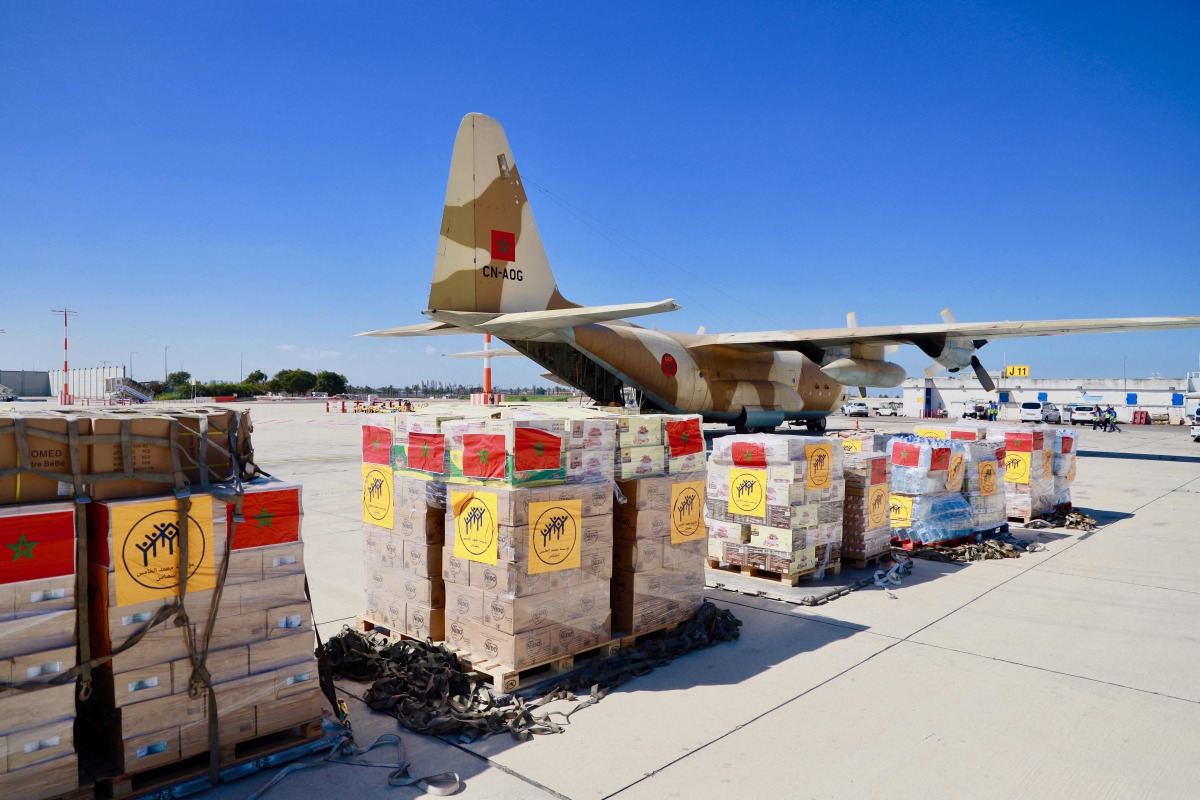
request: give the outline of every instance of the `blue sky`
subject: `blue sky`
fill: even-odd
[[[72,307],[72,365],[133,362],[138,378],[162,377],[163,356],[202,379],[236,379],[240,369],[325,368],[374,385],[423,379],[473,380],[480,365],[439,355],[481,345],[467,337],[409,340],[353,339],[357,331],[423,321],[454,132],[463,113],[481,110],[504,123],[561,288],[567,297],[589,305],[677,298],[684,310],[652,320],[665,329],[722,331],[841,326],[852,309],[862,325],[934,322],[948,305],[961,321],[1200,314],[1200,7],[1193,3],[607,3],[8,3],[0,5],[0,299],[0,367],[51,369],[61,362],[61,323],[49,310]],[[1038,377],[1092,377],[1160,374],[1176,376],[1197,368],[1200,330],[997,342],[980,351],[985,364],[1027,363]],[[531,383],[541,370],[515,358],[497,363],[498,383]],[[895,358],[915,374],[929,361],[913,347]]]

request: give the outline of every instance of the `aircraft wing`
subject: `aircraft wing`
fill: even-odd
[[[711,334],[701,337],[700,345],[724,345],[749,349],[782,350],[823,349],[858,344],[884,345],[897,344],[925,345],[943,342],[948,339],[993,340],[998,339],[1072,334],[1200,328],[1200,316],[1017,321],[865,327],[719,334]]]

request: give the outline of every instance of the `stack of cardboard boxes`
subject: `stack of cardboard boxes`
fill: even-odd
[[[44,416],[10,415],[0,418],[0,537],[14,536],[12,566],[0,569],[0,653],[5,654],[6,683],[43,683],[80,662],[75,642],[86,645],[86,657],[113,656],[86,672],[74,744],[111,757],[110,772],[135,773],[209,751],[214,726],[218,745],[235,743],[321,718],[310,611],[304,591],[299,486],[261,479],[244,485],[244,495],[232,484],[223,484],[251,454],[248,415],[227,410],[183,410],[158,415],[131,412]],[[15,789],[0,780],[0,796],[56,795],[25,769],[48,770],[51,763],[78,785],[69,720],[76,716],[76,683],[53,688],[0,694],[0,740]],[[85,542],[76,543],[78,505],[63,503],[79,486],[88,494]],[[36,741],[22,733],[31,718],[20,710],[32,701],[40,718]],[[211,675],[217,715],[211,716],[200,661]],[[81,586],[87,586],[87,615],[78,614]],[[182,596],[186,617],[173,613]],[[82,544],[87,558],[78,558],[76,544]],[[234,526],[234,506],[242,508]]]
[[[594,418],[507,408],[493,409],[486,420],[441,420],[438,433],[409,430],[407,462],[410,469],[422,466],[417,448],[448,448],[444,495],[446,540],[441,562],[446,591],[445,641],[478,663],[485,661],[505,670],[519,670],[595,647],[610,638],[610,581],[612,573],[612,474],[602,463],[614,464],[614,427],[601,412]]]
[[[1072,502],[1070,486],[1075,479],[1077,455],[1077,435],[1071,429],[1058,429],[1054,431],[1053,452],[1054,497],[1052,502],[1055,510],[1072,508]]]
[[[48,680],[76,665],[75,550],[75,504],[49,502],[33,505],[0,506],[0,624],[0,683],[25,687],[0,692],[0,796],[10,800],[47,797],[71,791],[80,785],[73,736],[75,717],[75,681],[51,686]]]
[[[661,451],[662,456],[643,466],[642,472],[618,482],[619,500],[615,508],[614,570],[612,584],[613,627],[623,635],[642,634],[690,618],[703,601],[706,530],[704,524],[705,472],[705,448],[700,418],[693,415],[629,415],[619,419],[622,476],[632,474],[624,467],[633,462],[624,454],[653,447]],[[638,441],[656,442],[649,446]]]
[[[965,464],[962,492],[971,508],[972,518],[972,530],[977,534],[993,533],[1008,521],[1003,487],[1003,463],[1004,453],[1002,440],[963,441],[962,450]]]
[[[1030,520],[1044,516],[1053,510],[1055,498],[1054,454],[1054,430],[1047,426],[1034,426],[1030,428],[1004,428],[1004,487],[1006,514],[1008,518]]]
[[[392,468],[392,455],[395,450],[393,429],[372,424],[363,426],[363,515],[366,618],[397,633],[424,640],[444,638],[445,594],[442,572],[442,553],[445,525],[444,485],[426,475],[418,478],[395,474]],[[418,465],[429,468],[430,474],[440,474],[447,460],[444,445],[435,451],[418,452]]]
[[[892,536],[888,503],[890,464],[887,452],[849,449],[844,455],[845,498],[843,512],[842,558],[846,560],[864,561],[889,552]]]
[[[786,576],[824,577],[825,569],[840,564],[843,529],[843,504],[845,497],[842,444],[838,439],[794,436],[737,435],[715,440],[707,477],[706,523],[710,529],[708,558],[724,564],[751,567]]]

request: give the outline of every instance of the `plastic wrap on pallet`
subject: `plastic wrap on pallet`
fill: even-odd
[[[1070,429],[1054,429],[1054,438],[1052,444],[1054,455],[1069,455],[1075,453],[1077,442],[1077,433]]]
[[[974,520],[971,508],[965,497],[957,492],[911,496],[893,492],[891,496],[893,538],[927,544],[933,544],[966,536],[974,532]]]
[[[909,495],[934,494],[960,490],[964,465],[962,442],[933,439],[912,436],[893,438],[890,451],[891,469],[890,483],[892,491]]]

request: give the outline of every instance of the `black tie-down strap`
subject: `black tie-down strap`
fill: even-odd
[[[347,628],[326,642],[318,658],[335,677],[374,682],[362,698],[372,709],[393,715],[402,726],[419,733],[457,736],[465,742],[505,730],[521,741],[532,735],[560,733],[572,714],[601,700],[607,693],[632,678],[644,675],[690,652],[739,638],[741,623],[733,614],[706,601],[691,619],[661,637],[641,640],[633,652],[625,652],[566,675],[538,697],[494,693],[490,684],[461,669],[456,655],[440,645],[408,639],[389,644],[376,634],[364,634]],[[579,701],[570,711],[544,712],[541,707],[558,700]]]

